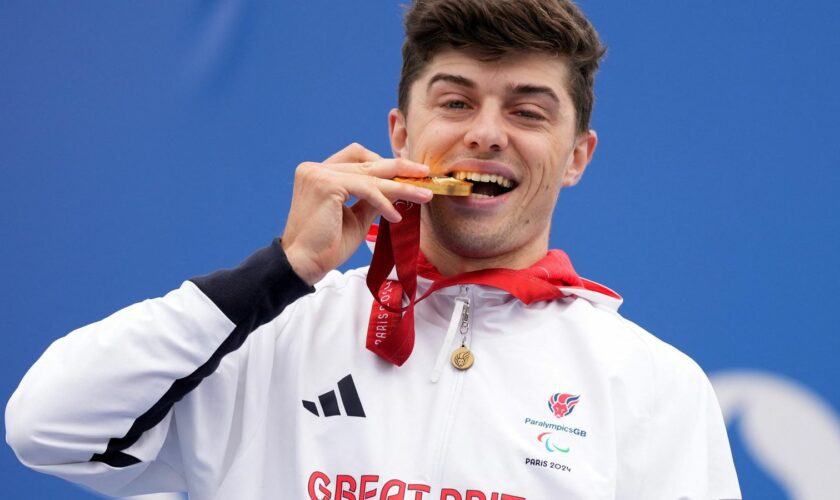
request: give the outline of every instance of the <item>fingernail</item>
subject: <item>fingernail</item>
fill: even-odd
[[[425,197],[423,198],[428,198],[432,197],[433,193],[430,189],[419,187],[415,187],[415,190],[419,195]]]

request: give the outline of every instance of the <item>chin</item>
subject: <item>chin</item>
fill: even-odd
[[[498,226],[489,231],[468,224],[460,225],[445,224],[434,227],[433,231],[437,241],[445,248],[451,252],[464,258],[477,259],[485,259],[507,254],[514,250],[517,246],[522,247],[521,243],[517,244],[517,238],[513,238],[510,231],[501,231]]]

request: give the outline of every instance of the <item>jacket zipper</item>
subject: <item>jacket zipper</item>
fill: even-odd
[[[438,382],[454,348],[455,333],[461,334],[461,344],[465,344],[469,340],[468,336],[471,326],[470,315],[470,308],[469,285],[461,285],[459,294],[455,300],[455,304],[445,339],[439,353],[435,367],[432,374],[432,382]],[[448,399],[442,408],[442,426],[439,431],[434,450],[432,477],[432,483],[440,487],[443,469],[443,463],[448,451],[449,437],[457,408],[457,404],[464,379],[460,376],[449,378]]]

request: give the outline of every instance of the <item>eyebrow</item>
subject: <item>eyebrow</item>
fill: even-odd
[[[547,97],[559,105],[560,99],[551,87],[525,84],[523,85],[519,85],[513,86],[511,90],[514,95],[542,95]]]
[[[548,97],[554,102],[560,104],[560,99],[551,87],[528,84],[523,84],[521,85],[511,85],[510,92],[515,95],[523,96],[532,95],[542,95]],[[427,85],[427,91],[437,82],[441,81],[472,89],[476,88],[476,83],[468,78],[459,75],[444,73],[437,73],[429,81]]]
[[[472,89],[476,87],[476,83],[469,79],[459,75],[443,73],[436,73],[429,81],[427,85],[427,92],[433,84],[439,81],[447,82]]]

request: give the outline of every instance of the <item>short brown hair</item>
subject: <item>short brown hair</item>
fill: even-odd
[[[575,4],[568,0],[414,0],[406,12],[405,21],[406,38],[403,47],[403,63],[399,85],[398,104],[403,113],[407,113],[410,87],[437,53],[444,49],[451,48],[473,52],[483,60],[494,60],[519,52],[542,52],[562,57],[568,62],[570,71],[569,92],[575,106],[578,133],[587,131],[594,101],[594,78],[605,49],[592,25]]]

